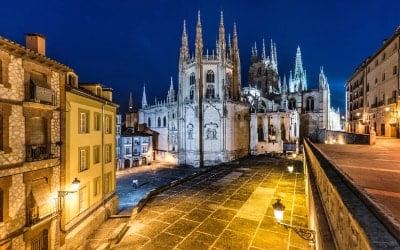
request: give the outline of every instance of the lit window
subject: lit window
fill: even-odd
[[[99,113],[95,113],[94,116],[94,130],[99,131],[101,128],[101,115]]]
[[[88,147],[83,147],[85,148],[79,148],[79,168],[80,172],[87,170],[89,167],[88,160],[88,156],[89,152]]]
[[[93,146],[93,163],[95,164],[100,163],[100,146]]]
[[[93,184],[93,195],[96,196],[100,194],[100,177],[98,177],[94,179]]]
[[[86,185],[79,190],[79,211],[82,212],[88,208],[88,189]]]
[[[89,132],[88,125],[88,119],[89,113],[85,111],[79,111],[79,133],[87,133]]]
[[[105,163],[107,163],[111,162],[111,146],[109,145],[105,145]]]
[[[107,173],[109,174],[105,174],[104,177],[104,192],[106,195],[109,191],[110,193],[111,188],[110,188],[112,183],[110,182],[112,181],[111,177],[111,173]]]
[[[107,134],[111,134],[111,120],[112,120],[110,116],[106,115],[108,116],[105,116],[105,133]]]

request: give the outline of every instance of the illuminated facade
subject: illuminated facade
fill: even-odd
[[[148,127],[160,133],[158,149],[163,150],[180,164],[185,164],[195,166],[207,166],[229,161],[249,154],[249,108],[240,94],[241,90],[240,62],[236,26],[234,26],[232,43],[230,39],[226,44],[225,31],[222,12],[220,18],[219,32],[215,52],[203,54],[203,42],[201,21],[199,12],[197,22],[194,55],[190,57],[188,39],[185,22],[183,28],[179,60],[179,84],[176,98],[172,83],[166,102],[158,102],[153,106],[148,106],[145,92],[142,101],[142,108],[139,112],[139,123],[147,123]]]
[[[377,136],[395,137],[399,137],[399,118],[400,118],[398,102],[400,81],[399,74],[399,66],[400,54],[399,50],[400,36],[400,28],[397,28],[395,32],[390,38],[385,40],[383,44],[374,54],[363,61],[346,83],[346,132],[368,134],[373,130]]]
[[[61,157],[60,152],[63,138],[61,134],[62,120],[62,109],[64,101],[64,87],[68,74],[73,73],[72,69],[45,56],[45,36],[38,34],[26,34],[26,48],[0,36],[0,201],[0,249],[56,249],[60,247],[59,234],[59,222],[57,198],[57,193],[60,188]]]
[[[61,244],[66,245],[70,248],[77,248],[84,243],[88,236],[98,228],[110,214],[116,214],[118,210],[118,199],[116,194],[116,111],[118,106],[112,102],[112,89],[103,87],[97,83],[78,83],[76,79],[66,84],[65,127],[65,143],[63,149],[64,166],[61,173],[61,182],[62,190],[71,190],[70,184],[77,178],[80,182],[79,191],[67,195],[61,198]]]

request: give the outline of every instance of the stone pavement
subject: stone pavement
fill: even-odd
[[[295,173],[289,173],[286,166],[293,163],[286,159],[269,158],[265,156],[257,156],[222,165],[204,173],[200,176],[170,188],[150,198],[141,211],[131,218],[127,224],[127,231],[121,240],[114,245],[112,249],[249,249],[306,249],[311,248],[308,241],[302,239],[292,231],[284,228],[277,223],[273,215],[272,203],[279,197],[286,208],[283,222],[293,224],[298,226],[307,227],[307,217],[304,176],[301,163],[295,165]]]
[[[119,240],[121,236],[125,233],[127,223],[132,215],[132,210],[137,213],[139,208],[145,205],[146,201],[146,197],[151,197],[151,193],[163,191],[162,190],[194,177],[212,168],[195,168],[187,166],[181,166],[179,167],[168,164],[153,162],[153,164],[121,170],[117,172],[117,194],[119,198],[119,214],[111,217],[104,223],[89,237],[84,245],[80,249],[84,250],[91,249],[106,249],[115,242]],[[132,180],[136,180],[135,184],[132,183]]]

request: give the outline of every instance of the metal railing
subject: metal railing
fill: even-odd
[[[44,144],[26,145],[26,161],[29,162],[44,160],[48,159],[57,158],[60,156],[60,145],[56,143],[51,143],[53,144]]]

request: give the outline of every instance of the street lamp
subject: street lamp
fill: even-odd
[[[315,231],[310,229],[296,226],[284,223],[282,223],[285,207],[280,201],[282,200],[278,199],[277,200],[274,204],[272,204],[274,211],[274,216],[278,223],[287,229],[291,229],[296,233],[302,238],[306,240],[311,241],[315,244]]]
[[[79,189],[80,184],[80,180],[76,178],[72,181],[72,190],[70,191],[58,191],[58,197],[64,197],[69,194],[77,192]]]
[[[289,173],[293,173],[294,167],[293,165],[290,165],[286,168],[288,168]]]

